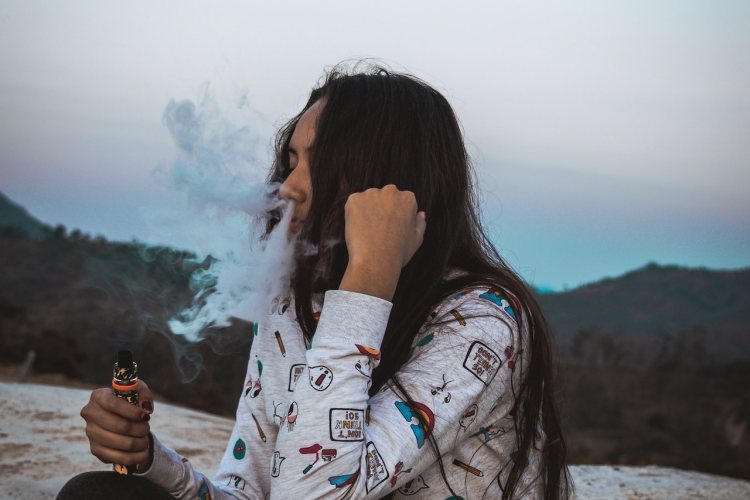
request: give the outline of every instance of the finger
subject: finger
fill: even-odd
[[[144,450],[148,450],[149,444],[148,434],[138,437],[124,435],[112,432],[94,423],[92,423],[86,426],[86,434],[90,442],[97,444],[110,449],[134,453],[139,452]]]
[[[122,417],[122,416],[108,411],[94,402],[86,405],[81,411],[81,415],[88,424],[86,425],[95,424],[112,432],[135,437],[141,437],[147,434],[150,426],[143,420],[134,420]],[[147,413],[141,412],[142,419],[151,419]]]
[[[123,465],[135,465],[147,462],[149,459],[149,453],[148,449],[134,453],[108,448],[97,443],[92,442],[90,448],[91,453],[104,463],[111,463]]]
[[[111,389],[103,388],[95,390],[92,394],[92,401],[108,412],[116,414],[128,420],[142,420],[146,412],[138,406],[132,405],[123,399],[116,396]]]
[[[143,380],[139,380],[138,388],[139,396],[139,403],[141,408],[146,411],[150,414],[154,412],[154,399],[153,395],[148,386]]]
[[[134,437],[142,437],[148,434],[150,427],[148,423],[144,421],[137,421],[125,419],[112,413],[103,415],[98,419],[91,422],[102,427],[112,432],[123,435]]]

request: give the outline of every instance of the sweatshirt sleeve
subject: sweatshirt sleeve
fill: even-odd
[[[263,397],[257,397],[259,392],[260,367],[255,363],[253,354],[256,347],[255,341],[251,349],[244,387],[239,402],[236,414],[236,421],[228,444],[213,480],[196,470],[188,460],[160,442],[153,434],[154,456],[151,467],[142,474],[135,474],[146,478],[165,489],[173,496],[180,499],[210,498],[214,500],[223,499],[265,499],[270,489],[269,463],[275,438],[275,428],[267,421]]]
[[[285,458],[284,466],[271,482],[271,498],[380,498],[406,483],[436,463],[438,459],[429,440],[434,437],[442,454],[450,452],[475,421],[483,421],[500,399],[510,397],[515,379],[514,351],[519,345],[518,331],[510,305],[478,291],[458,295],[433,313],[432,318],[420,331],[409,360],[395,375],[411,399],[396,391],[391,379],[373,398],[368,396],[372,372],[380,360],[380,349],[392,304],[379,298],[346,291],[327,291],[312,347],[307,352],[308,380],[297,383],[292,397],[298,409],[295,425],[279,431],[274,452]]]

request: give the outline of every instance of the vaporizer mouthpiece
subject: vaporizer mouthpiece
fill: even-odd
[[[118,352],[117,364],[121,368],[127,369],[132,367],[133,361],[133,357],[131,351],[126,350],[122,350]]]
[[[117,361],[114,365],[113,370],[113,380],[119,383],[128,385],[137,383],[138,379],[137,365],[133,360],[132,352],[127,350],[118,351]]]

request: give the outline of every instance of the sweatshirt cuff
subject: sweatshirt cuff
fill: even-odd
[[[324,345],[340,345],[346,340],[379,348],[383,339],[392,307],[392,303],[380,298],[356,292],[340,290],[330,290],[325,293],[323,306],[313,341],[314,347],[320,347]]]
[[[173,450],[167,447],[160,442],[152,432],[151,434],[153,446],[153,459],[149,469],[141,473],[136,473],[132,475],[143,477],[160,486],[168,491],[177,491],[185,473],[185,469],[182,457]]]

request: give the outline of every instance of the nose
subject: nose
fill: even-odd
[[[293,201],[298,205],[302,204],[305,200],[306,196],[303,183],[300,175],[298,174],[299,168],[294,168],[287,178],[282,184],[279,190],[279,196],[283,199]]]

